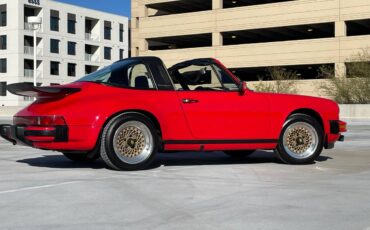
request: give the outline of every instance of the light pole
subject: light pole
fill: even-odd
[[[42,17],[32,16],[27,18],[27,22],[31,25],[31,29],[33,30],[33,44],[34,51],[33,70],[34,85],[36,88],[37,84],[37,29],[38,31],[41,27],[42,21]]]

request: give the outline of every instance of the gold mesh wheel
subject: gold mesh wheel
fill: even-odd
[[[313,155],[316,151],[319,143],[318,139],[318,135],[316,130],[311,124],[304,122],[296,122],[287,127],[283,136],[283,145],[286,152],[292,157],[298,159],[302,159],[307,158]]]
[[[138,164],[146,160],[151,154],[153,150],[154,146],[152,134],[147,126],[141,122],[137,121],[130,121],[122,124],[116,131],[113,140],[113,145],[116,155],[124,162],[128,164]]]

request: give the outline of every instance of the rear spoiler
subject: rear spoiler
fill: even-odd
[[[20,96],[34,97],[41,98],[63,97],[68,95],[74,93],[81,91],[81,89],[79,88],[72,88],[63,86],[45,87],[36,87],[31,83],[16,83],[7,86],[7,90],[11,93]]]

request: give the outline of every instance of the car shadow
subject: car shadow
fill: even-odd
[[[274,153],[269,151],[258,151],[246,158],[239,160],[233,159],[221,152],[191,152],[169,153],[159,153],[151,166],[146,170],[154,169],[162,166],[166,167],[177,166],[191,166],[214,165],[237,165],[260,164],[285,164],[279,159],[278,159]],[[75,162],[68,159],[62,155],[44,155],[40,157],[19,160],[16,162],[27,164],[36,167],[41,167],[65,169],[72,168],[88,168],[99,169],[106,168],[104,162],[100,159],[94,162]],[[320,162],[326,161],[333,158],[326,156],[321,156],[316,160]]]

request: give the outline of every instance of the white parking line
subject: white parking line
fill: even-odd
[[[70,181],[72,182],[67,182],[55,184],[52,184],[40,186],[29,187],[17,189],[2,191],[0,191],[0,195],[5,194],[18,192],[34,190],[46,188],[48,188],[60,186],[74,184],[80,183],[83,181]]]

